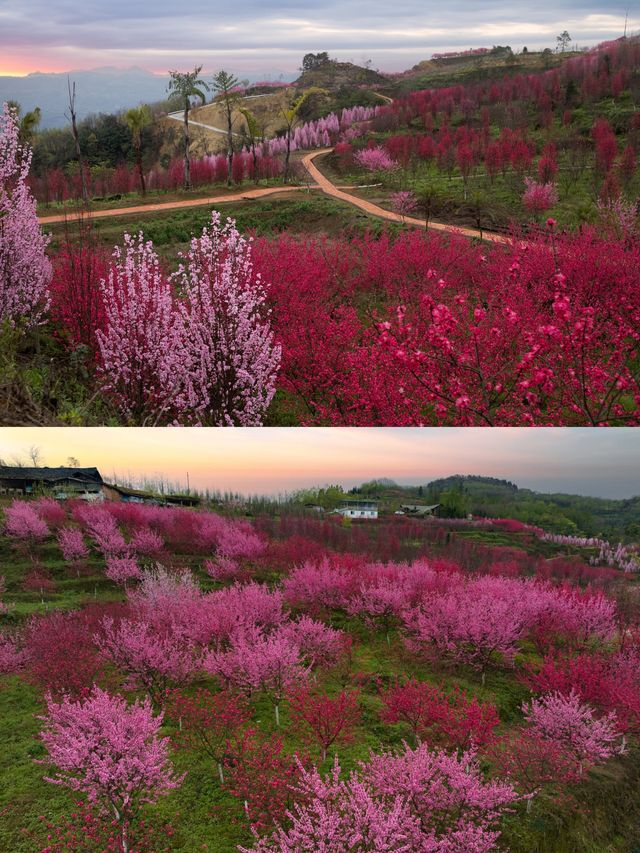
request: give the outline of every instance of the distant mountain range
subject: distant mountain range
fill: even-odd
[[[80,120],[93,113],[115,113],[143,102],[149,103],[164,100],[167,94],[168,75],[158,75],[139,68],[120,69],[105,67],[86,71],[71,71],[67,73],[46,73],[36,72],[23,77],[0,76],[0,103],[10,99],[20,103],[25,112],[40,106],[42,116],[40,129],[65,127],[68,123],[64,113],[68,110],[67,77],[76,82],[76,109]],[[239,79],[248,79],[252,82],[268,79],[281,79],[288,82],[296,78],[296,74],[273,71],[247,74],[237,73]]]

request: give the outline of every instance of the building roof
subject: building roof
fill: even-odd
[[[441,504],[429,505],[423,505],[417,504],[419,505],[401,505],[401,509],[412,511],[420,511],[433,510],[439,507]]]
[[[0,480],[25,480],[49,482],[57,482],[63,480],[73,480],[85,482],[103,483],[102,478],[97,468],[41,467],[0,466]]]
[[[345,499],[340,502],[341,506],[346,508],[351,507],[364,506],[377,508],[379,501],[374,499],[375,500],[361,499]]]

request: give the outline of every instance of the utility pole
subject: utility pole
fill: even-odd
[[[189,477],[189,473],[187,470],[187,493],[189,496],[190,492],[190,484]]]

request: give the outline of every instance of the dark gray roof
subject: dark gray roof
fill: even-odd
[[[402,509],[414,511],[422,511],[433,510],[439,507],[441,504],[429,505],[424,505],[420,504],[416,505],[412,505],[406,504],[408,505],[401,505]]]
[[[80,468],[60,467],[56,468],[42,467],[0,466],[0,480],[13,479],[40,481],[57,481],[70,479],[75,480],[102,483],[102,478],[97,468]]]

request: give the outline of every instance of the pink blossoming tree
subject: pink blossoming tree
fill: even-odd
[[[128,705],[123,697],[110,694],[95,686],[89,697],[76,702],[65,696],[59,703],[47,696],[47,714],[40,718],[46,724],[40,735],[49,755],[48,762],[57,767],[57,772],[45,780],[86,794],[90,802],[99,804],[112,813],[119,827],[119,847],[122,853],[129,852],[128,827],[144,803],[154,803],[159,797],[178,787],[184,778],[175,775],[169,759],[168,739],[159,737],[163,714],[154,717],[149,701]]]
[[[47,287],[52,275],[52,267],[45,253],[48,241],[41,232],[36,213],[36,203],[30,192],[27,181],[32,155],[31,150],[20,144],[17,116],[5,102],[0,116],[0,322],[6,321],[12,326],[21,320],[28,326],[39,323],[48,307]]]
[[[180,635],[162,634],[155,631],[146,623],[123,619],[116,625],[111,617],[105,617],[102,624],[102,631],[94,637],[94,641],[104,656],[122,669],[127,675],[127,686],[131,689],[142,688],[146,690],[154,705],[160,705],[168,687],[188,683],[195,673],[197,666],[194,645]]]
[[[211,652],[205,659],[205,668],[212,674],[218,676],[224,684],[242,691],[249,695],[256,692],[261,692],[268,697],[274,707],[276,725],[280,725],[279,705],[286,692],[305,683],[308,676],[308,668],[304,666],[298,645],[290,641],[288,637],[277,634],[265,636],[258,630],[237,633],[232,637],[230,649]]]
[[[525,181],[525,191],[522,198],[523,204],[526,210],[534,214],[542,213],[557,204],[558,200],[558,194],[554,183],[540,183],[526,176]]]
[[[24,501],[14,500],[11,506],[6,508],[4,529],[7,536],[16,541],[19,547],[27,550],[46,539],[50,534],[48,526],[37,513],[33,505]]]
[[[538,735],[557,744],[579,762],[580,772],[585,764],[596,764],[624,751],[624,747],[617,724],[616,713],[612,712],[599,718],[595,715],[592,707],[581,701],[579,695],[572,690],[568,695],[556,692],[533,699],[529,705],[523,705],[525,717]]]
[[[204,229],[201,236],[192,240],[183,265],[174,278],[185,298],[179,309],[186,332],[183,341],[183,357],[188,366],[187,387],[182,398],[182,412],[201,424],[259,426],[275,392],[275,381],[280,363],[281,348],[274,341],[266,305],[266,291],[259,275],[253,273],[250,242],[240,235],[232,219],[221,225],[219,213],[214,210],[210,227]]]
[[[360,764],[347,780],[340,780],[340,769],[337,759],[331,773],[323,779],[316,768],[302,770],[296,789],[299,801],[288,814],[290,825],[288,829],[280,827],[268,838],[258,841],[250,852],[277,851],[284,852],[330,850],[334,853],[348,853],[354,849],[353,840],[358,838],[358,849],[404,852],[418,850],[434,853],[484,853],[496,849],[499,832],[495,827],[497,820],[517,797],[511,785],[500,781],[484,782],[472,751],[459,756],[430,750],[424,745],[414,750],[406,748],[399,754],[381,753]]]
[[[81,563],[87,559],[89,555],[89,550],[84,540],[83,534],[80,529],[63,527],[58,531],[57,538],[63,557],[74,569],[79,577]]]
[[[7,674],[16,672],[22,669],[28,663],[29,657],[28,651],[20,646],[17,637],[3,632],[0,636],[0,674]]]
[[[163,275],[158,257],[150,243],[140,233],[136,239],[125,233],[123,250],[116,248],[114,252],[115,261],[101,287],[106,317],[106,327],[96,331],[100,354],[99,374],[103,390],[113,402],[121,415],[136,422],[151,425],[170,422],[184,367],[181,352],[182,331],[179,318],[174,310],[171,287]]]

